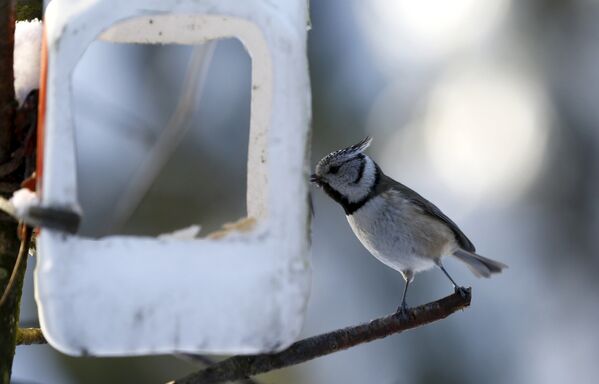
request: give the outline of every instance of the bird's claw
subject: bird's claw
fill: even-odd
[[[456,286],[454,289],[455,293],[460,295],[463,298],[467,298],[470,294],[470,289],[468,288],[463,287],[459,286]]]
[[[405,302],[404,302],[397,308],[396,313],[396,315],[402,319],[404,319],[404,320],[408,318],[408,310],[407,306]]]

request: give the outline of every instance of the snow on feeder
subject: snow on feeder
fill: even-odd
[[[67,354],[109,356],[181,352],[232,354],[280,350],[294,341],[302,325],[310,284],[308,228],[307,175],[310,100],[306,53],[307,1],[297,0],[275,3],[265,0],[127,0],[53,0],[48,6],[45,17],[45,74],[42,78],[41,123],[43,139],[43,162],[38,169],[42,207],[79,211],[75,130],[72,88],[73,71],[84,52],[97,39],[121,43],[170,44],[195,45],[222,38],[238,38],[251,57],[251,109],[247,169],[247,216],[212,237],[192,239],[116,235],[96,238],[45,228],[39,234],[36,291],[42,329],[50,344]]]

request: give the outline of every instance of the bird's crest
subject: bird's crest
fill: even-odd
[[[348,147],[341,149],[331,153],[322,159],[322,163],[328,163],[330,160],[341,157],[351,158],[367,149],[370,145],[372,141],[372,137],[366,136],[364,139],[357,143]]]

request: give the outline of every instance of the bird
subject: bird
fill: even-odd
[[[331,153],[320,160],[315,167],[315,171],[310,177],[310,181],[323,189],[325,193],[342,207],[351,228],[364,247],[376,258],[384,264],[401,273],[405,281],[401,302],[396,312],[406,313],[407,309],[406,299],[408,288],[416,273],[438,267],[450,281],[456,293],[466,295],[468,291],[457,284],[444,267],[441,258],[452,255],[464,263],[476,277],[489,277],[493,274],[501,272],[507,265],[477,254],[474,245],[456,224],[436,206],[413,190],[383,173],[379,165],[370,157],[364,153],[373,140],[368,136],[358,143]]]

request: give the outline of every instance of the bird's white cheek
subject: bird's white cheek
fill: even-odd
[[[346,190],[344,194],[348,200],[352,202],[356,202],[361,200],[368,195],[370,191],[369,187],[364,186],[362,185],[358,185],[356,186],[346,187]]]

